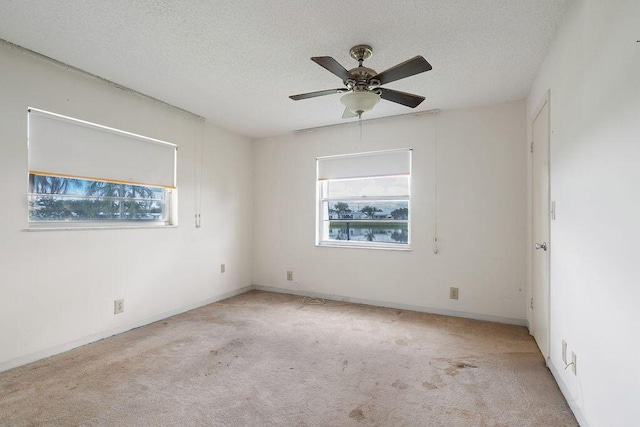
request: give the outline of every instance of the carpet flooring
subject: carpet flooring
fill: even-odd
[[[57,425],[170,426],[201,425],[224,426],[574,426],[578,425],[527,330],[523,327],[332,301],[321,304],[295,296],[254,291],[212,304],[0,374],[0,426]]]

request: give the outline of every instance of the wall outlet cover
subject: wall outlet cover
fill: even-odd
[[[114,314],[124,313],[124,299],[118,299],[114,301]]]
[[[456,287],[450,287],[450,293],[449,298],[457,300],[459,297],[459,289]]]

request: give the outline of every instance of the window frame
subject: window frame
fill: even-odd
[[[28,195],[28,220],[29,228],[35,230],[40,229],[107,228],[160,228],[174,226],[174,214],[173,200],[176,189],[156,186],[143,186],[126,183],[112,182],[64,176],[50,175],[39,175],[54,178],[83,180],[89,183],[96,182],[147,188],[154,188],[162,190],[163,198],[159,199],[148,197],[128,197],[124,195],[117,196],[93,195],[78,193],[56,193],[34,192],[31,176],[36,174],[29,174]],[[32,204],[37,196],[78,200],[108,200],[120,203],[142,201],[159,201],[163,208],[161,217],[157,219],[140,219],[128,218],[116,219],[112,218],[106,219],[46,219],[40,220],[32,219]]]
[[[412,149],[402,149],[400,150],[389,150],[376,152],[358,153],[335,156],[320,157],[316,159],[316,220],[315,245],[321,247],[335,247],[369,249],[375,249],[407,251],[411,251],[411,219],[412,215],[411,202],[411,165]],[[375,154],[396,151],[408,151],[409,159],[409,173],[398,175],[378,175],[362,176],[355,178],[323,179],[319,178],[318,167],[319,161],[335,158],[348,157],[368,156]],[[407,242],[381,242],[362,240],[333,240],[325,238],[329,232],[324,228],[333,223],[341,223],[374,224],[378,225],[406,223],[407,237]],[[332,181],[362,180],[376,178],[390,178],[400,176],[407,176],[407,194],[391,196],[390,195],[376,196],[365,195],[353,196],[329,197],[328,187]],[[328,210],[333,203],[340,201],[373,204],[377,202],[407,202],[407,219],[350,219],[346,221],[342,219],[330,219]]]

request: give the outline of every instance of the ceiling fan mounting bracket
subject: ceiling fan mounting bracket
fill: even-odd
[[[362,61],[369,59],[373,53],[372,47],[368,45],[361,44],[355,46],[350,49],[350,56],[361,64],[362,64]]]

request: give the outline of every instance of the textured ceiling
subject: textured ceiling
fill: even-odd
[[[311,127],[340,123],[343,110],[338,94],[300,101],[289,100],[288,95],[341,87],[341,80],[311,61],[310,56],[332,56],[348,69],[358,65],[349,55],[350,46],[365,43],[374,47],[373,57],[364,64],[380,72],[415,55],[422,55],[432,64],[433,70],[384,86],[425,96],[426,100],[415,110],[382,100],[366,118],[381,117],[437,108],[444,109],[488,104],[524,98],[543,59],[562,13],[570,0],[375,0],[346,2],[333,0],[232,0],[0,0],[0,38],[164,101],[204,117],[212,123],[252,137],[263,137]]]

